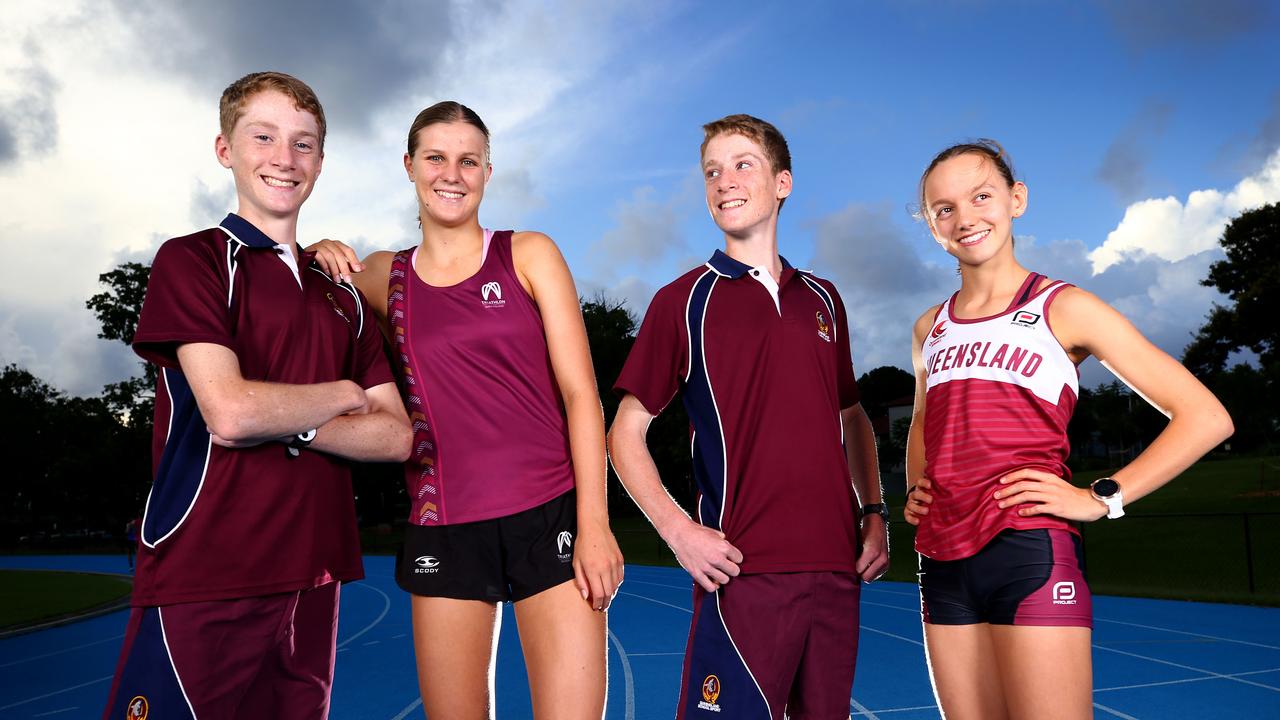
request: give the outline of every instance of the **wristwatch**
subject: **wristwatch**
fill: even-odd
[[[287,451],[290,457],[299,457],[301,449],[308,447],[314,440],[317,434],[317,429],[313,428],[293,436],[287,444]]]
[[[1106,518],[1115,519],[1122,517],[1125,513],[1123,507],[1123,496],[1119,483],[1111,477],[1104,477],[1096,480],[1089,486],[1092,497],[1105,505],[1107,509]]]
[[[872,514],[877,514],[881,516],[887,527],[889,520],[889,511],[888,504],[883,503],[874,503],[865,505],[860,508],[860,519]]]

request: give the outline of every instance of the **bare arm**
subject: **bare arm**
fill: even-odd
[[[1059,341],[1076,360],[1094,354],[1122,380],[1170,418],[1169,424],[1136,459],[1112,475],[1121,487],[1125,504],[1142,498],[1168,482],[1233,433],[1231,418],[1216,397],[1179,363],[1147,340],[1125,317],[1092,294],[1074,287],[1062,292],[1050,307],[1050,319]],[[1105,505],[1093,499],[1088,490],[1043,477],[1035,471],[1018,471],[1001,480],[1009,486],[996,493],[1004,506],[1030,501],[1038,505],[1020,510],[1023,515],[1047,513],[1075,520],[1095,520],[1106,515]]]
[[[882,503],[883,499],[874,434],[871,423],[860,403],[841,411],[841,420],[844,432],[844,441],[849,469],[858,502],[862,505]],[[882,516],[874,512],[862,518],[861,530],[862,549],[858,558],[856,569],[862,580],[870,582],[880,577],[889,567],[887,527]]]
[[[580,306],[571,274],[560,252],[551,239],[540,233],[521,232],[513,238],[513,264],[537,305],[543,324],[552,367],[566,412],[577,496],[578,536],[574,551],[575,574],[581,594],[597,611],[607,608],[623,578],[623,558],[610,528],[607,508],[604,420]]]
[[[397,387],[394,383],[385,383],[365,390],[368,401],[368,413],[340,415],[320,426],[310,448],[348,459],[363,462],[402,462],[408,459],[412,444],[412,430]]]
[[[357,383],[347,380],[306,385],[294,385],[245,380],[241,374],[238,359],[233,351],[225,346],[209,343],[189,343],[179,347],[177,353],[180,366],[190,385],[202,415],[212,434],[236,445],[250,445],[294,435],[320,426],[345,413],[363,411],[366,406],[366,393]]]
[[[915,323],[912,342],[912,360],[915,383],[913,411],[906,451],[906,479],[908,492],[904,509],[904,517],[911,525],[919,525],[921,517],[928,514],[929,506],[932,502],[931,483],[925,474],[925,452],[924,437],[926,378],[922,354],[923,344],[939,308],[935,306],[926,311]]]
[[[609,435],[610,457],[624,487],[675,554],[679,562],[699,585],[710,593],[740,573],[739,564],[743,559],[741,552],[726,540],[723,534],[694,522],[673,500],[663,485],[646,443],[647,429],[653,418],[638,399],[628,394],[622,400]]]

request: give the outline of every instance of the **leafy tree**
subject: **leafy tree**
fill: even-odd
[[[1280,203],[1274,203],[1242,214],[1227,225],[1219,242],[1227,257],[1210,265],[1208,277],[1200,284],[1218,289],[1232,301],[1232,307],[1215,306],[1208,319],[1186,351],[1187,362],[1194,372],[1220,372],[1225,369],[1227,354],[1239,348],[1248,348],[1259,355],[1264,366],[1280,362],[1280,325],[1274,311],[1280,306]]]
[[[1274,312],[1280,305],[1280,204],[1274,203],[1241,214],[1227,225],[1219,242],[1227,257],[1211,265],[1203,285],[1216,288],[1230,299],[1231,306],[1215,305],[1208,317],[1184,352],[1183,362],[1220,398],[1234,419],[1237,430],[1231,442],[1233,449],[1247,450],[1275,443],[1280,429],[1280,411],[1275,403],[1280,397],[1280,324]],[[1227,367],[1231,353],[1245,349],[1257,354],[1257,367]]]

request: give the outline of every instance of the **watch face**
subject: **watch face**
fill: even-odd
[[[1119,485],[1114,479],[1108,478],[1103,478],[1093,482],[1092,489],[1097,496],[1105,498],[1115,495],[1119,490]]]

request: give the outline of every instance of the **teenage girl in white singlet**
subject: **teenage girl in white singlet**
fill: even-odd
[[[912,344],[917,394],[907,453],[908,499],[903,513],[919,529],[926,647],[933,686],[943,714],[950,719],[1092,718],[1091,632],[1086,604],[1076,606],[1075,615],[1054,615],[1076,598],[1061,591],[1049,601],[1025,601],[1041,590],[1020,588],[1012,605],[999,606],[1003,585],[990,592],[955,586],[1012,573],[1009,566],[1043,547],[1055,572],[1079,572],[1071,551],[1074,523],[1121,517],[1124,507],[1161,487],[1233,433],[1232,421],[1218,400],[1178,362],[1149,342],[1123,316],[1089,292],[1032,274],[1015,259],[1012,224],[1028,207],[1028,187],[1016,180],[1000,145],[986,140],[947,148],[931,162],[920,180],[920,208],[936,241],[959,262],[961,287],[948,301],[925,311],[915,323]],[[1092,354],[1171,419],[1168,425],[1140,456],[1089,488],[1067,482],[1065,427],[1076,398],[1074,367]],[[980,598],[973,608],[954,609],[951,598]]]

